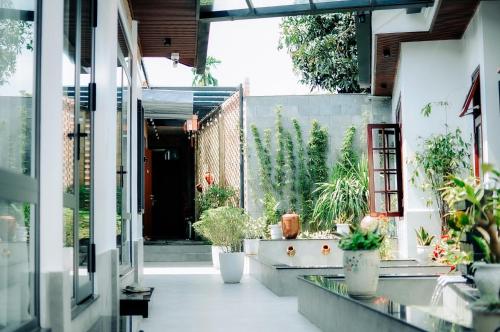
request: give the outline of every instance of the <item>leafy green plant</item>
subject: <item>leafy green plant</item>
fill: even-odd
[[[416,234],[417,238],[417,242],[419,246],[430,246],[435,238],[435,236],[428,233],[422,225],[419,229],[415,229]]]
[[[305,227],[310,219],[312,207],[311,198],[311,181],[307,166],[307,156],[301,128],[298,120],[294,118],[292,121],[293,126],[296,140],[297,144],[297,176],[296,180],[297,182],[296,186],[299,192],[300,203],[301,211],[301,216]]]
[[[211,242],[213,245],[222,247],[224,252],[237,252],[241,251],[241,245],[245,235],[245,225],[248,223],[249,217],[242,208],[224,206],[218,208],[206,210],[201,216],[200,220],[194,223],[193,226],[196,232]]]
[[[198,195],[197,200],[200,215],[206,210],[228,205],[234,206],[235,204],[234,200],[236,196],[236,192],[233,188],[222,186],[215,184],[211,184],[208,188]]]
[[[274,180],[277,195],[279,200],[282,201],[285,184],[285,177],[286,173],[285,164],[285,134],[282,122],[282,107],[278,106],[275,111],[276,118],[275,123],[275,133],[276,151],[275,155]]]
[[[269,192],[273,189],[272,180],[272,166],[270,150],[268,146],[270,144],[264,144],[260,136],[260,133],[255,125],[251,125],[251,129],[254,139],[258,158],[259,162],[259,167],[260,183],[264,192]]]
[[[245,239],[259,239],[265,236],[267,226],[266,219],[262,217],[255,219],[250,218],[246,220],[245,229]]]
[[[358,227],[353,230],[350,234],[341,238],[339,242],[339,247],[343,250],[349,251],[366,250],[374,250],[379,249],[381,245],[384,240],[384,236],[379,234],[376,229],[375,231],[365,230]]]
[[[199,74],[197,73],[197,69],[193,67],[192,71],[193,75],[192,86],[218,86],[218,80],[212,75],[211,70],[216,68],[221,62],[221,61],[212,56],[208,56],[206,60],[205,68],[203,73]]]
[[[494,169],[492,165],[483,165],[483,170],[485,177],[489,179],[487,184],[479,182],[476,178],[462,179],[456,176],[451,179],[443,189],[442,197],[450,207],[450,214],[449,227],[463,234],[466,233],[472,237],[473,242],[479,249],[482,252],[484,260],[489,263],[500,263],[500,236],[499,232],[500,224],[500,171]]]
[[[445,185],[449,177],[462,174],[470,170],[470,144],[463,140],[460,129],[456,129],[455,131],[444,134],[433,135],[423,140],[421,151],[416,152],[413,162],[414,166],[414,170],[410,179],[411,183],[415,185],[424,191],[430,193],[431,196],[426,203],[429,207],[434,201],[438,208],[442,224],[442,232],[446,234],[447,215],[449,208],[440,191]],[[416,181],[420,178],[420,182]]]
[[[359,158],[353,148],[353,140],[355,133],[355,128],[351,127],[346,130],[338,160],[333,167],[329,182],[320,183],[315,192],[318,197],[315,204],[313,212],[313,220],[321,228],[331,229],[334,223],[356,223],[369,211],[368,200],[369,191],[368,182],[368,164],[366,158]]]
[[[278,49],[286,49],[291,57],[294,69],[301,75],[301,82],[309,85],[313,88],[321,88],[333,92],[362,92],[358,80],[358,68],[355,17],[352,13],[338,13],[334,14],[286,17],[282,20]]]
[[[328,179],[327,152],[328,154],[328,133],[326,128],[319,125],[318,121],[314,120],[312,126],[310,137],[307,148],[309,173],[314,187],[316,184],[324,182]]]
[[[285,132],[285,145],[286,153],[285,157],[286,173],[287,196],[289,205],[287,210],[293,211],[297,211],[297,182],[296,180],[297,176],[297,172],[296,159],[295,154],[294,145],[291,134],[289,132]]]

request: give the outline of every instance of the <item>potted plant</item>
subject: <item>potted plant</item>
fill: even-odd
[[[380,261],[380,256],[379,249],[385,237],[378,233],[377,229],[373,230],[358,228],[352,230],[349,235],[342,237],[339,242],[339,246],[343,251],[343,263],[346,285],[350,295],[356,297],[371,297],[375,295],[378,286],[378,282]]]
[[[417,240],[417,256],[416,258],[419,263],[427,263],[430,261],[433,250],[432,242],[434,241],[435,237],[434,235],[430,235],[424,228],[422,225],[419,229],[415,229]]]
[[[483,165],[483,172],[486,182],[479,182],[477,178],[472,178],[464,180],[454,176],[443,190],[443,196],[450,207],[450,227],[467,235],[471,238],[473,246],[479,250],[480,254],[474,253],[474,261],[481,259],[482,263],[474,263],[474,281],[481,294],[482,299],[492,299],[499,302],[500,282],[500,237],[499,233],[500,219],[500,171],[496,170],[490,165]]]
[[[215,245],[221,246],[223,251],[219,253],[220,270],[222,278],[225,283],[239,283],[242,277],[244,266],[244,253],[241,251],[242,241],[244,237],[245,225],[250,217],[240,208],[225,206],[208,210],[203,213],[199,221],[192,225],[198,233],[209,240]]]
[[[281,222],[276,223],[278,224],[273,224],[269,225],[269,230],[271,238],[271,239],[275,240],[276,239],[281,239],[283,238],[283,234]]]
[[[259,246],[259,241],[264,235],[266,224],[265,219],[261,217],[256,219],[248,219],[245,228],[244,251],[246,255],[257,255]]]
[[[197,197],[197,203],[199,215],[202,215],[205,211],[223,206],[235,206],[234,198],[236,197],[236,191],[232,188],[223,186],[213,183],[213,177],[211,174],[207,174],[211,176],[206,176],[206,180],[209,185],[205,188],[201,187],[201,191]],[[213,266],[218,269],[219,267],[219,253],[223,251],[222,247],[216,244],[212,243],[212,247],[211,249]]]

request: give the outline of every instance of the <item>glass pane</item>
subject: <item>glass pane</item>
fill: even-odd
[[[31,234],[34,234],[33,226],[34,216],[34,210],[32,205],[25,203],[12,202],[0,199],[0,330],[6,329],[7,330],[22,323],[30,320],[34,317],[33,308],[34,300],[32,275],[34,271],[34,249]]]
[[[245,0],[200,0],[200,5],[203,11],[216,11],[227,10],[244,9],[248,8],[248,7]]]
[[[398,212],[399,210],[398,201],[398,197],[397,193],[388,193],[389,211],[387,212]]]
[[[73,251],[74,243],[74,209],[68,208],[64,208],[64,213],[63,217],[64,227],[63,241],[64,247],[63,251],[64,259],[64,267],[70,271],[69,276],[69,284],[73,286],[71,288],[72,292],[72,297],[74,297],[74,285],[73,281],[74,273],[73,274],[74,266],[74,249]]]
[[[376,169],[385,169],[385,167],[384,158],[385,154],[383,150],[374,150],[373,153],[373,168]]]
[[[386,196],[385,193],[375,193],[375,211],[378,212],[386,212],[386,208],[385,203]]]
[[[289,5],[308,4],[310,0],[252,0],[252,4],[253,3],[255,7],[267,7],[282,6]]]
[[[391,148],[396,148],[395,133],[395,129],[387,128],[383,131],[385,132],[386,140],[385,145],[386,143],[386,147]]]
[[[35,62],[34,39],[35,35],[34,10],[36,1],[31,0],[21,1],[0,1],[0,10],[9,9],[9,16],[0,15],[0,168],[21,174],[30,175],[34,174],[33,164],[34,160],[34,133],[33,129],[34,119],[34,103],[33,96],[35,81],[35,76],[34,66]]]
[[[372,147],[375,148],[383,148],[384,146],[382,131],[382,129],[378,129],[378,128],[376,129],[372,129]]]
[[[396,191],[398,190],[397,179],[397,173],[392,171],[389,171],[387,174],[388,191]]]
[[[381,171],[375,171],[374,174],[374,185],[375,191],[381,191],[385,190],[385,173]]]

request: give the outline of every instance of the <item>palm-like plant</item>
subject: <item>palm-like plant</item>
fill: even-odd
[[[221,63],[221,61],[212,56],[208,56],[206,60],[205,69],[202,74],[197,74],[195,68],[192,69],[194,75],[192,83],[193,86],[218,86],[218,80],[212,75],[211,70],[217,67],[217,65]]]

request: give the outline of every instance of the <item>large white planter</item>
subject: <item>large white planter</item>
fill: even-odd
[[[220,267],[219,258],[219,254],[224,251],[222,246],[216,246],[212,245],[211,249],[213,266],[214,268],[219,269]]]
[[[279,224],[270,225],[269,227],[270,231],[271,239],[281,239],[283,238],[283,234],[282,230],[281,223],[277,223]]]
[[[416,259],[418,263],[423,264],[429,264],[431,261],[431,255],[433,251],[433,246],[421,246],[417,245],[417,254]]]
[[[260,239],[244,239],[244,253],[247,255],[256,255],[258,254],[259,244]]]
[[[483,309],[474,308],[474,304],[471,309],[473,314],[473,325],[474,331],[479,332],[495,332],[499,331],[500,325],[500,312],[498,311],[494,312]]]
[[[500,288],[500,264],[475,264],[476,270],[474,274],[474,281],[481,295],[481,298],[484,298],[500,300],[499,296]]]
[[[225,283],[239,283],[242,277],[244,268],[244,252],[228,253],[221,252],[219,255],[220,265],[220,270],[222,278]]]
[[[378,250],[360,250],[358,251],[343,251],[343,264],[346,283],[349,295],[362,298],[374,296],[377,290],[379,276],[380,256]]]

